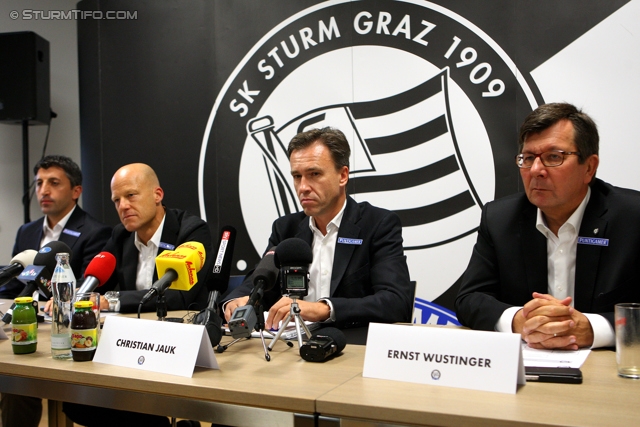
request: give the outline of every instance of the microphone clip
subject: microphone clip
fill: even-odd
[[[166,299],[164,292],[160,292],[157,297],[156,304],[156,314],[158,318],[158,320],[163,321],[166,319],[168,313]]]

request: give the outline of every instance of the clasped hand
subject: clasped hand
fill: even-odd
[[[570,306],[572,300],[571,296],[560,301],[549,294],[542,294],[533,292],[533,299],[524,305],[523,309],[519,310],[514,317],[512,324],[512,331],[521,334],[522,339],[527,342],[530,347],[538,349],[552,349],[575,350],[581,347],[587,347],[593,345],[593,332],[590,322],[584,314]]]

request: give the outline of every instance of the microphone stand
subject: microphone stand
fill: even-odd
[[[264,336],[265,319],[264,318],[264,309],[261,300],[257,303],[259,312],[257,315],[257,320],[256,324],[255,329],[259,332],[263,348],[266,361],[270,361],[271,357],[268,351]]]
[[[264,351],[266,361],[270,361],[271,357],[269,353],[269,349],[266,344],[264,334],[265,332],[273,337],[273,341],[274,340],[278,339],[272,335],[269,331],[264,330],[265,325],[264,312],[264,308],[260,297],[254,304],[254,310],[257,311],[256,316],[256,323],[253,329],[259,333]],[[222,353],[228,348],[238,342],[242,340],[247,340],[251,338],[251,336],[243,337],[237,338],[227,344],[223,345],[218,345],[216,349],[216,353]],[[290,348],[294,345],[291,342],[285,341]]]
[[[164,294],[164,292],[160,293],[158,293],[156,304],[156,312],[158,319],[158,320],[163,321],[165,320],[168,312],[167,309],[166,298]]]
[[[303,343],[301,331],[303,328],[308,340],[311,336],[311,332],[305,323],[301,320],[300,313],[301,311],[297,302],[299,297],[294,295],[289,296],[292,300],[290,307],[290,311],[286,319],[282,322],[282,326],[272,340],[268,348],[270,350],[272,350],[275,344],[285,330],[292,318],[294,319],[299,347],[302,347]],[[293,346],[290,341],[286,341],[289,346]]]

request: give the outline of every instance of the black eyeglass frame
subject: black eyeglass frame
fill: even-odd
[[[521,153],[515,156],[516,163],[519,168],[531,168],[536,158],[540,158],[542,164],[546,167],[554,167],[559,166],[563,164],[566,156],[571,155],[576,155],[580,156],[580,152],[576,151],[550,150],[538,154],[528,153],[525,155],[530,156],[534,156],[529,166],[524,166],[524,158],[525,154]],[[560,154],[561,156],[559,163],[555,164],[547,164],[548,160],[545,160],[545,154]]]

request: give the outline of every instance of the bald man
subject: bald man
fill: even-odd
[[[118,290],[120,294],[120,312],[136,312],[142,298],[151,286],[158,278],[155,266],[155,257],[165,250],[173,250],[183,242],[196,241],[203,243],[207,254],[205,264],[198,274],[198,282],[190,291],[167,290],[165,294],[168,310],[201,310],[207,305],[207,282],[211,276],[214,255],[212,251],[212,237],[205,221],[182,210],[166,208],[162,203],[164,194],[156,174],[150,166],[138,162],[121,167],[114,175],[111,181],[112,200],[118,213],[121,223],[114,228],[112,236],[103,250],[112,253],[116,258],[116,269],[110,280],[98,289],[103,293],[110,290]],[[143,306],[143,311],[155,311],[157,299],[153,298]],[[108,302],[103,298],[103,308],[108,308]]]

